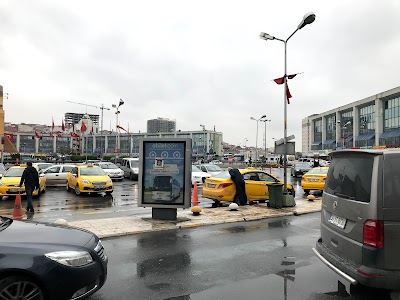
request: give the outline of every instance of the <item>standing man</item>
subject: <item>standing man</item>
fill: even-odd
[[[27,167],[23,172],[19,185],[21,188],[23,183],[25,186],[25,190],[28,204],[27,205],[27,213],[34,213],[34,211],[32,199],[32,194],[35,188],[40,189],[38,171],[32,166],[32,162],[28,161],[30,162],[27,162]]]
[[[232,180],[234,183],[236,187],[236,195],[238,196],[239,200],[238,206],[239,205],[243,206],[247,204],[247,196],[245,190],[245,183],[244,178],[240,171],[236,168],[229,167],[228,170]]]

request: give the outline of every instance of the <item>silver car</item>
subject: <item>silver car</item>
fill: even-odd
[[[327,176],[322,200],[321,221],[321,236],[313,249],[317,256],[329,267],[342,277],[354,285],[359,284],[375,288],[382,288],[390,290],[400,290],[400,167],[400,150],[340,150],[330,154],[332,159]]]
[[[44,175],[46,179],[46,185],[49,186],[65,186],[67,173],[70,172],[75,165],[70,165],[64,164],[66,165],[55,165],[40,171],[41,172],[39,173]]]

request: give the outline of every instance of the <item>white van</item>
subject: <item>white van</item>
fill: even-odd
[[[124,171],[124,176],[125,178],[129,178],[131,180],[136,180],[138,179],[139,169],[139,158],[123,158],[121,164],[120,168]]]

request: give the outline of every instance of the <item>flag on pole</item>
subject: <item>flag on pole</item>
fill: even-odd
[[[50,132],[50,136],[53,140],[54,136],[53,132]]]
[[[292,79],[297,75],[300,73],[295,73],[297,74],[286,75],[280,78],[273,79],[273,81],[279,85],[283,84],[285,81],[285,77],[287,77],[287,79]],[[290,100],[288,99],[292,98],[292,96],[289,89],[288,84],[286,84],[287,89],[286,90],[287,101],[289,105],[290,104]]]
[[[54,130],[55,126],[53,116],[52,119],[52,130]]]
[[[62,131],[65,131],[65,127],[64,120],[62,120]]]
[[[73,132],[71,132],[70,135],[71,137],[78,138],[79,136],[77,133]]]
[[[61,132],[58,131],[56,134],[58,138],[59,137],[62,138],[62,136]]]
[[[86,132],[87,128],[87,127],[83,120],[82,119],[81,128],[81,132]]]
[[[35,131],[35,134],[36,138],[40,139],[41,136],[40,136],[38,132]]]
[[[122,126],[118,125],[117,124],[117,128],[118,128],[124,131],[130,135],[131,137],[132,135],[132,134],[124,128]]]

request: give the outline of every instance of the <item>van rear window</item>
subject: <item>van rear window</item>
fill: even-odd
[[[363,202],[369,202],[370,200],[372,175],[374,158],[370,156],[346,156],[344,157],[334,157],[330,165],[325,186],[325,191],[331,194],[337,195],[343,199],[352,200]]]

